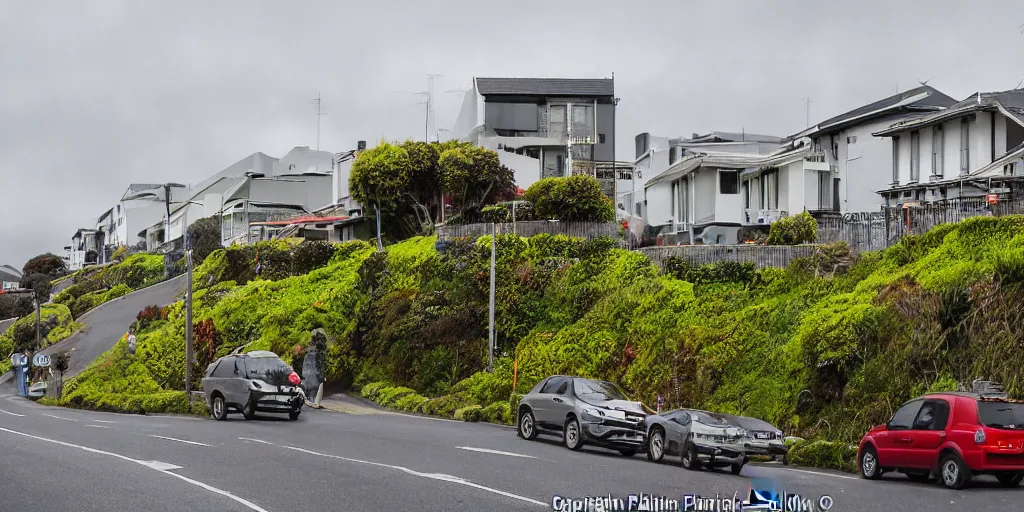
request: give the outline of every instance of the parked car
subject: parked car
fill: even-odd
[[[858,460],[862,477],[875,480],[887,472],[903,472],[913,481],[927,481],[935,474],[943,486],[953,489],[963,489],[975,474],[993,474],[1003,486],[1018,487],[1024,477],[1024,402],[980,393],[948,392],[929,394],[909,401],[902,405],[887,423],[875,427],[865,434],[859,445]]]
[[[645,435],[644,420],[646,414],[642,404],[632,400],[615,383],[568,376],[552,376],[543,380],[522,398],[517,413],[518,436],[532,441],[538,434],[560,435],[565,446],[572,450],[578,450],[586,444],[617,450],[624,456],[632,456],[645,447]]]
[[[252,419],[257,412],[276,413],[287,413],[290,420],[296,420],[300,415],[303,402],[298,390],[299,376],[273,352],[265,351],[254,351],[247,354],[234,354],[223,357],[208,366],[205,376],[202,381],[211,415],[217,420],[224,420],[229,412],[241,412],[246,419]]]
[[[648,458],[653,461],[660,461],[667,455],[679,455],[683,466],[688,469],[699,470],[702,464],[707,464],[710,468],[728,466],[733,474],[739,474],[747,460],[744,448],[745,431],[740,427],[730,424],[725,416],[707,411],[691,409],[677,409],[656,415],[648,416],[645,420],[648,441],[647,450]]]
[[[767,455],[773,458],[781,457],[784,461],[788,453],[788,448],[785,443],[783,432],[768,422],[756,418],[723,414],[722,416],[731,424],[744,430],[746,434],[743,440],[744,450],[747,457],[758,455]]]

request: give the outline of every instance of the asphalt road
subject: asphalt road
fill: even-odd
[[[69,371],[65,375],[65,379],[72,377],[84,369],[90,363],[112,347],[123,336],[134,321],[138,313],[147,306],[156,304],[162,306],[176,302],[183,293],[186,282],[184,275],[129,294],[101,305],[83,315],[78,321],[86,325],[84,329],[75,335],[45,349],[41,352],[48,355],[73,349]]]
[[[830,494],[838,511],[942,511],[1019,510],[1023,489],[1002,489],[992,480],[984,480],[963,491],[948,491],[935,484],[915,484],[899,477],[868,481],[849,475],[770,465],[747,465],[739,477],[724,472],[686,471],[675,461],[655,465],[640,455],[630,458],[595,448],[573,453],[553,440],[524,441],[510,428],[484,424],[472,424],[382,412],[350,400],[335,409],[349,411],[306,410],[296,423],[269,417],[247,422],[234,414],[225,422],[182,416],[135,416],[50,408],[16,397],[0,397],[0,492],[4,505],[19,511],[81,510],[126,511],[151,510],[310,511],[486,510],[491,511],[550,510],[553,496],[585,497],[645,493],[678,499],[688,493],[729,496],[745,492],[754,477],[769,478],[789,491],[813,498]]]
[[[0,334],[1,334],[7,330],[17,319],[18,318],[14,318],[10,319],[0,320]]]

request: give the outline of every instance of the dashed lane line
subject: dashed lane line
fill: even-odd
[[[67,421],[79,421],[78,419],[68,418],[63,417],[44,413],[43,416],[51,417],[52,418],[59,419]]]
[[[256,512],[269,512],[250,501],[223,490],[202,482],[170,472],[171,469],[179,469],[181,467],[159,461],[144,461],[132,458],[119,454],[57,440],[46,438],[25,433],[0,427],[0,431],[67,447],[80,449],[92,453],[110,456],[144,466],[181,480],[237,502]]]
[[[533,456],[504,451],[489,449],[472,447],[464,446],[459,446],[455,448],[466,450],[484,453],[496,454],[501,455],[524,458],[528,458],[532,459],[537,457]]]
[[[273,445],[273,443],[257,439],[244,437],[238,437],[239,440],[254,442],[269,445]]]
[[[195,445],[208,447],[212,447],[212,445],[207,444],[193,441],[185,440],[169,437],[152,434],[148,436],[155,438],[163,439],[182,443]]]
[[[23,417],[26,415],[11,412],[1,409],[0,408],[0,412],[1,412],[8,415],[19,417]]]

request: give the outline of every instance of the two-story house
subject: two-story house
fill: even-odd
[[[92,265],[98,262],[98,248],[96,237],[96,230],[89,228],[83,228],[77,230],[73,236],[71,246],[67,248],[67,264],[69,271],[77,271],[88,265]]]
[[[614,79],[522,78],[474,78],[472,88],[467,92],[451,134],[454,139],[470,142],[497,151],[502,164],[513,170],[518,187],[526,188],[543,177],[556,177],[582,173],[598,176],[597,170],[601,163],[615,162],[615,110],[617,101],[614,95]],[[614,198],[614,173],[611,174],[611,191]]]
[[[1007,195],[1016,190],[1024,190],[1021,185],[1024,181],[1024,89],[991,93],[977,93],[943,111],[899,122],[874,133],[892,146],[892,156],[888,167],[891,171],[890,187],[883,189],[878,186],[878,192],[889,206],[995,194]]]

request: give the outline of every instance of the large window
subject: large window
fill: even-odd
[[[726,171],[722,170],[719,171],[720,185],[720,194],[737,194],[739,185],[739,171]]]
[[[831,171],[818,171],[818,194],[819,202],[818,207],[822,210],[830,210],[833,206],[833,199],[832,195],[833,189],[833,181]]]
[[[772,171],[763,175],[761,179],[761,200],[760,205],[762,209],[773,210],[778,209],[778,185],[779,173],[776,171]]]
[[[932,137],[932,175],[939,176],[944,176],[944,164],[943,160],[944,150],[944,134],[941,123],[933,128]]]
[[[913,131],[911,134],[911,150],[910,158],[911,156],[910,169],[910,181],[915,182],[919,181],[920,173],[920,135],[919,131]]]
[[[690,201],[689,180],[688,177],[673,182],[672,187],[672,214],[677,224],[687,223],[691,221],[689,214],[690,210]]]
[[[970,119],[965,117],[961,120],[960,155],[960,174],[966,174],[970,172]]]
[[[893,179],[893,183],[899,183],[899,175],[900,145],[900,136],[894,136],[892,140],[893,147],[892,151],[893,155],[892,167]]]
[[[549,137],[558,139],[562,139],[566,134],[566,105],[551,105],[549,111]]]

